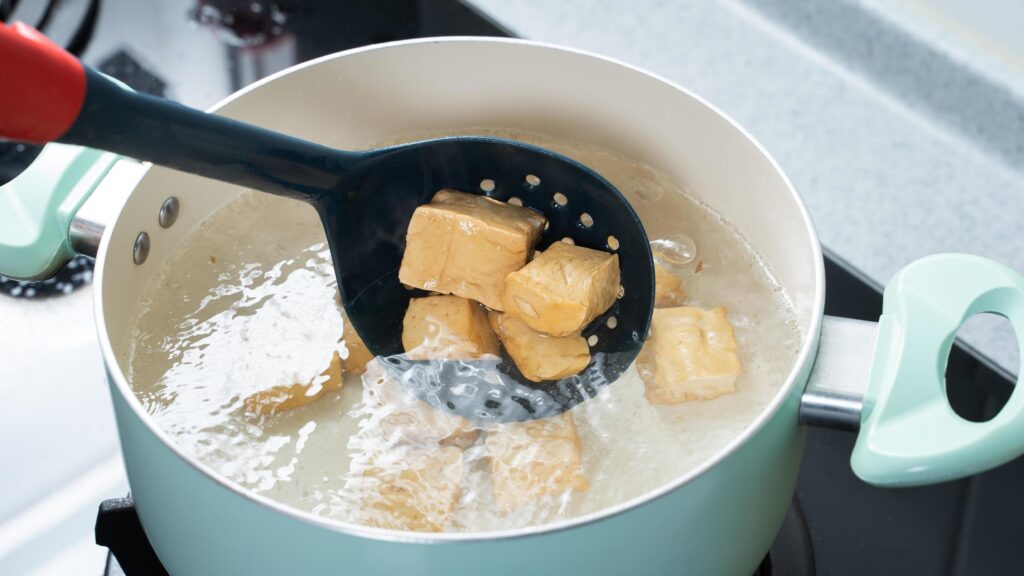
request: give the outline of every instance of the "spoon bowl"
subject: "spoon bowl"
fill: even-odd
[[[605,179],[583,165],[542,148],[513,141],[486,137],[453,137],[418,142],[365,152],[364,166],[344,180],[342,192],[323,195],[314,201],[328,235],[343,304],[355,327],[373,353],[389,357],[385,365],[410,393],[425,401],[468,418],[503,421],[552,416],[594,395],[600,388],[616,380],[638,355],[649,325],[653,299],[653,265],[648,241],[638,216],[620,192]],[[558,381],[532,382],[523,377],[507,355],[496,366],[494,360],[412,361],[402,357],[402,319],[410,298],[429,294],[400,285],[397,274],[405,248],[405,233],[414,210],[444,187],[476,193],[536,210],[549,220],[537,249],[568,239],[577,245],[619,254],[621,285],[620,296],[610,308],[586,327],[582,334],[591,344],[591,364],[579,374]]]

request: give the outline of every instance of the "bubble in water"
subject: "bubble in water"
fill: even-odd
[[[656,262],[664,266],[674,273],[682,273],[684,267],[696,258],[697,248],[693,239],[685,234],[679,233],[667,238],[650,241],[652,254]]]

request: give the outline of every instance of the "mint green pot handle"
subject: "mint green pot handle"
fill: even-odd
[[[1024,453],[1024,393],[1016,391],[996,417],[986,422],[972,422],[962,419],[950,408],[945,391],[945,371],[947,359],[959,327],[974,314],[989,312],[1007,317],[1018,335],[1024,335],[1024,276],[1007,267],[979,256],[944,254],[920,259],[899,272],[885,290],[882,316],[861,421],[861,429],[850,461],[856,474],[868,483],[885,486],[909,486],[933,483],[967,476],[998,466]],[[1024,358],[1024,345],[1018,336],[1018,345]]]
[[[113,154],[64,144],[48,144],[26,170],[0,188],[0,275],[25,280],[39,280],[50,276],[75,254],[68,237],[68,230],[74,215],[118,158]]]
[[[49,143],[26,169],[12,180],[0,187],[0,275],[22,280],[40,280],[50,277],[75,255],[68,234],[74,216],[119,158],[116,154],[72,145]],[[127,91],[132,89],[118,80],[109,78]]]

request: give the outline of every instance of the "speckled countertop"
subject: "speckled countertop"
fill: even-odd
[[[915,0],[881,3],[870,1],[791,2],[784,0],[700,0],[667,2],[654,0],[559,0],[472,0],[474,5],[521,37],[567,45],[608,55],[646,68],[686,86],[716,104],[750,130],[780,162],[808,204],[824,245],[881,284],[913,259],[939,252],[969,252],[989,257],[1024,272],[1024,67],[1013,50],[971,32],[954,18],[924,12]],[[1007,323],[971,323],[960,333],[969,343],[1012,372],[1020,370],[1013,335]]]

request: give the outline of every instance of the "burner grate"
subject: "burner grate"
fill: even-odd
[[[29,282],[16,280],[0,276],[0,293],[10,297],[26,299],[39,299],[67,294],[82,286],[91,282],[93,275],[93,259],[79,255],[70,261],[52,277],[38,282]]]

